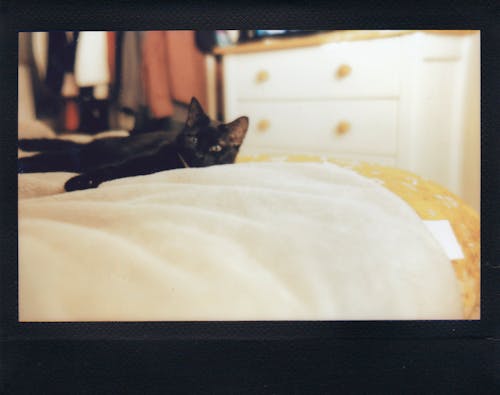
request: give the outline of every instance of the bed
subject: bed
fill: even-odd
[[[236,164],[197,169],[187,168],[105,182],[97,189],[65,193],[62,186],[72,173],[44,173],[22,174],[18,176],[19,221],[19,321],[172,321],[229,320],[358,320],[480,319],[480,227],[478,214],[459,198],[439,185],[403,170],[366,163],[303,155],[262,155],[237,157]],[[461,259],[450,259],[423,221],[448,221],[463,253]],[[97,136],[69,135],[62,137],[79,141],[110,135],[106,133]],[[51,130],[43,130],[40,135],[51,135]]]

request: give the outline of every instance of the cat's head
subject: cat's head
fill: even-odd
[[[248,129],[249,123],[248,117],[242,116],[231,122],[226,124],[212,120],[206,115],[197,99],[193,97],[189,106],[187,120],[182,131],[178,135],[176,141],[185,160],[190,167],[197,167],[233,163]]]

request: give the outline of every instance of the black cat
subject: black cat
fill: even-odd
[[[64,171],[82,173],[66,181],[65,190],[71,191],[98,187],[101,182],[124,177],[149,174],[165,170],[187,167],[200,167],[233,163],[245,136],[249,123],[248,117],[243,116],[227,124],[219,123],[210,119],[204,112],[199,102],[193,97],[189,106],[187,121],[183,128],[173,141],[168,132],[162,131],[131,135],[127,137],[113,137],[97,139],[89,143],[84,144],[58,139],[19,139],[19,148],[26,151],[41,151],[34,156],[19,158],[18,163],[18,173]]]

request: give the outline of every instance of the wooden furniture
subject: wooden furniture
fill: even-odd
[[[479,211],[480,171],[479,78],[479,31],[336,31],[297,38],[276,38],[216,49],[215,53],[222,56],[224,119],[229,120],[241,115],[250,116],[250,128],[241,150],[242,154],[293,152],[332,155],[339,158],[355,159],[409,170],[444,186],[461,197]]]

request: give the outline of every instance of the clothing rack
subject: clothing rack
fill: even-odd
[[[34,105],[37,118],[50,119],[56,131],[94,133],[111,129],[132,129],[138,132],[167,125],[174,112],[174,102],[188,104],[192,96],[197,97],[203,107],[207,105],[207,90],[205,56],[197,46],[194,31],[51,31],[51,32],[20,33],[20,62],[30,69]]]

